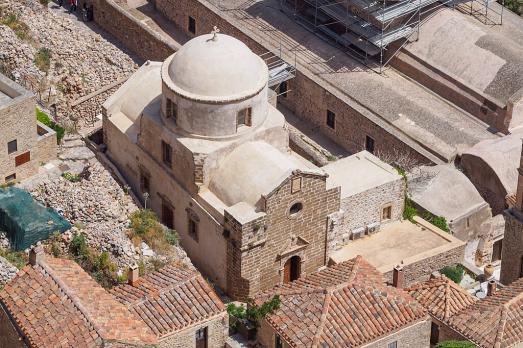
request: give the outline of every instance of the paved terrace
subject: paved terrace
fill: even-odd
[[[469,147],[482,140],[497,137],[487,130],[488,126],[467,113],[453,106],[418,84],[404,77],[391,68],[381,75],[375,73],[328,43],[322,40],[292,20],[280,10],[280,0],[249,1],[243,0],[199,0],[270,50],[277,50],[282,46],[288,61],[293,62],[295,51],[299,70],[359,112],[413,148],[430,157],[437,162],[449,161],[457,151]]]
[[[401,221],[393,222],[383,227],[378,233],[351,242],[331,255],[331,262],[338,263],[351,259],[358,255],[362,256],[380,271],[385,273],[391,271],[396,265],[401,264],[405,266],[413,265],[420,262],[427,262],[426,267],[430,267],[428,260],[432,258],[444,260],[444,255],[455,249],[464,246],[463,242],[440,230],[423,220],[416,217],[418,223],[414,224],[409,221]]]

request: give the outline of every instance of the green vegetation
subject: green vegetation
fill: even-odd
[[[51,50],[47,48],[43,47],[39,49],[35,55],[34,62],[37,67],[42,71],[46,73],[49,71],[51,60]]]
[[[11,14],[2,15],[0,19],[0,23],[12,29],[15,34],[18,38],[22,40],[26,40],[30,38],[29,32],[29,28],[26,23],[20,20],[16,14],[10,13]]]
[[[474,348],[478,347],[474,344],[468,341],[463,341],[449,340],[451,341],[447,341],[441,342],[435,345],[434,348]]]
[[[13,265],[19,269],[23,268],[27,263],[28,259],[27,255],[22,251],[15,251],[13,250],[0,248],[0,256],[4,258],[8,261]]]
[[[269,300],[265,302],[260,306],[256,305],[253,300],[248,300],[247,308],[241,305],[237,305],[233,303],[228,304],[227,309],[229,315],[231,320],[230,325],[232,328],[236,328],[239,321],[246,320],[257,326],[259,325],[259,321],[265,317],[266,315],[270,314],[279,309],[281,301],[278,295],[275,295]]]
[[[12,181],[10,181],[5,183],[1,183],[0,185],[0,189],[2,189],[10,187],[15,185],[16,183],[16,181],[14,180]]]
[[[39,0],[40,4],[44,6],[45,7],[47,7],[50,1],[51,0]]]
[[[519,15],[523,15],[523,0],[505,0],[504,5],[505,7]]]
[[[445,218],[444,217],[436,216],[429,212],[425,211],[420,212],[415,206],[412,200],[408,197],[406,197],[405,202],[403,214],[403,219],[408,220],[414,223],[414,216],[419,216],[430,223],[444,231],[449,233],[450,229]]]
[[[102,286],[105,288],[110,288],[118,283],[122,277],[117,275],[117,266],[110,259],[108,251],[100,253],[88,246],[84,234],[76,234],[73,238],[69,247],[71,253],[74,257],[75,261],[87,272]]]
[[[440,272],[450,279],[454,282],[458,284],[462,281],[464,274],[465,268],[461,265],[459,264],[455,266],[447,266],[443,268]]]
[[[131,214],[130,219],[130,227],[129,236],[136,247],[138,245],[143,241],[155,251],[161,253],[167,252],[172,246],[178,244],[178,236],[176,231],[167,229],[159,223],[156,215],[151,209],[142,209]]]
[[[51,120],[49,116],[44,112],[37,108],[36,111],[37,120],[55,131],[57,136],[57,140],[58,144],[60,143],[63,138],[65,134],[65,129]]]
[[[77,182],[81,181],[81,177],[79,175],[68,172],[64,172],[62,175],[63,178],[71,182]]]

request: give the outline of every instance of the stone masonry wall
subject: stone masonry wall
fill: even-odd
[[[500,281],[504,284],[507,285],[518,279],[520,276],[521,269],[523,266],[523,223],[521,217],[517,216],[513,210],[507,210],[505,213],[505,231],[503,241]]]
[[[162,61],[178,49],[168,43],[158,34],[153,31],[130,15],[115,2],[111,0],[94,0],[93,3],[95,22],[125,45],[129,49],[136,53],[142,59],[147,60]]]
[[[430,348],[430,339],[431,321],[428,317],[412,325],[401,329],[367,345],[363,345],[362,348],[387,348],[389,343],[397,341],[397,347],[408,348]]]
[[[0,304],[0,347],[19,348],[25,348],[26,346],[21,339],[12,323],[4,309]]]
[[[5,107],[0,110],[0,183],[5,182],[5,177],[15,173],[17,180],[28,177],[35,174],[38,169],[38,163],[35,159],[35,154],[33,151],[36,145],[37,137],[35,106],[35,96],[31,96],[13,103]],[[15,168],[15,157],[26,152],[31,150],[31,161]],[[17,139],[17,151],[9,155],[7,146],[8,142]]]
[[[255,227],[260,224],[253,223],[246,228],[242,226],[242,240],[228,241],[231,247],[229,260],[234,259],[236,263],[228,262],[228,275],[236,273],[236,284],[228,287],[237,292],[230,295],[236,298],[246,298],[282,283],[283,279],[283,268],[287,260],[294,256],[300,257],[301,264],[300,271],[301,276],[315,271],[326,263],[326,231],[328,215],[339,210],[339,188],[326,190],[325,177],[320,177],[316,175],[302,174],[302,186],[300,191],[291,194],[291,180],[289,179],[272,194],[268,196],[265,203],[267,215],[263,232],[266,236],[263,242],[258,241],[254,242],[249,233],[259,233],[254,231]],[[303,206],[302,210],[293,216],[289,215],[289,209],[295,202],[301,202]],[[248,287],[239,292],[240,285]],[[304,240],[310,244],[304,245]]]
[[[463,262],[464,254],[466,245],[463,244],[446,251],[420,260],[412,263],[403,265],[404,274],[405,274],[406,285],[410,285],[417,282],[428,280],[434,271],[438,271],[447,266],[452,266]],[[390,271],[385,273],[384,276],[387,281],[392,282],[392,268]]]
[[[377,222],[383,225],[391,221],[396,221],[401,220],[404,206],[405,188],[404,180],[398,177],[398,180],[364,191],[343,199],[340,207],[344,212],[342,216],[334,223],[334,227],[329,231],[328,240],[328,255],[350,242],[351,231],[356,228],[364,227]],[[382,221],[382,209],[388,205],[392,206],[391,219],[386,221]]]
[[[35,157],[39,164],[43,163],[47,163],[54,159],[56,159],[57,155],[57,142],[56,133],[51,130],[50,132],[44,135],[38,137],[37,147],[34,149]],[[42,127],[43,125],[39,123],[39,126]]]
[[[176,332],[170,336],[160,341],[159,348],[192,348],[196,347],[195,337],[195,333],[199,328],[207,327],[208,341],[208,347],[217,348],[224,347],[228,334],[228,317],[226,312],[225,312],[206,321],[200,322],[181,331]]]
[[[287,98],[280,98],[280,102],[300,117],[309,121],[318,126],[318,130],[352,153],[359,152],[365,148],[366,135],[371,136],[375,141],[375,151],[385,154],[390,153],[403,153],[415,159],[421,163],[430,163],[430,161],[400,140],[349,106],[346,102],[326,91],[326,89],[298,70],[296,77],[289,81],[289,92]],[[213,26],[218,26],[221,32],[238,38],[257,54],[261,54],[270,50],[260,44],[256,39],[249,36],[198,0],[156,0],[156,8],[190,37],[196,36],[188,31],[188,21],[189,15],[196,20],[196,35],[212,32]],[[336,126],[333,130],[326,125],[327,108],[336,113]]]

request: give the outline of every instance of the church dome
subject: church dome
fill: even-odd
[[[176,93],[186,98],[207,101],[223,102],[239,100],[253,96],[262,90],[267,83],[268,77],[267,67],[263,60],[252,52],[244,43],[228,35],[211,33],[194,38],[181,47],[172,57],[168,63],[167,72],[170,81],[166,81],[167,85]]]

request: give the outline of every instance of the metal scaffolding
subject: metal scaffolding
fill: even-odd
[[[410,40],[412,35],[416,33],[415,41],[419,38],[420,24],[432,13],[443,6],[450,6],[454,7],[458,0],[280,0],[284,12],[309,31],[343,49],[346,53],[360,61],[370,68],[379,73],[383,72],[384,68],[401,48]],[[489,0],[484,0],[485,16],[487,16],[489,7]],[[470,0],[478,2],[482,0]],[[471,14],[473,8],[471,3]]]

